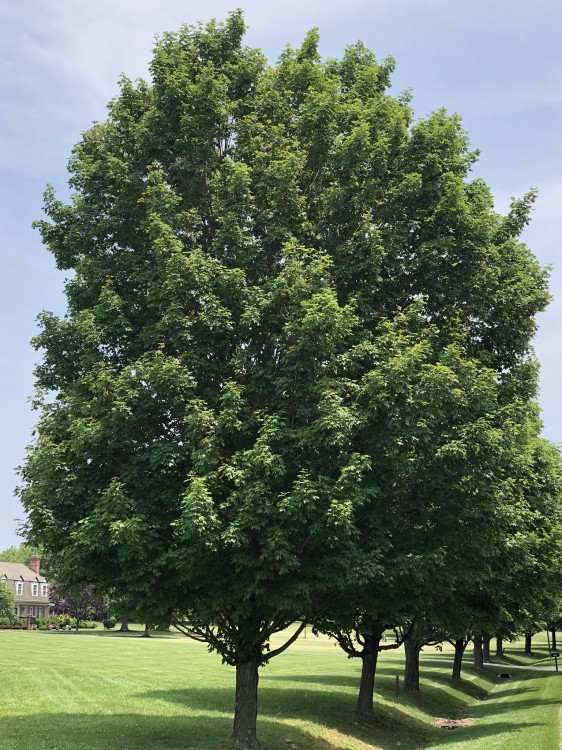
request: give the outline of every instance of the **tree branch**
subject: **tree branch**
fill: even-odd
[[[303,621],[299,627],[292,636],[288,639],[284,645],[278,648],[273,651],[267,652],[267,660],[268,660],[284,652],[299,636],[302,632],[306,626],[306,621]]]

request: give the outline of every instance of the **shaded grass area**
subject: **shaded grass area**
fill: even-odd
[[[531,655],[524,654],[523,642],[508,643],[503,657],[497,657],[492,653],[492,659],[495,663],[504,664],[510,664],[547,667],[554,667],[554,660],[550,658],[550,653],[549,644],[544,633],[534,636],[532,643],[532,651]]]
[[[155,633],[152,639],[142,639],[139,625],[131,635],[98,631],[75,635],[48,634],[35,631],[0,631],[1,660],[0,665],[0,749],[51,750],[212,750],[230,735],[234,700],[234,671],[199,644],[168,633]],[[356,722],[354,711],[360,669],[356,660],[348,660],[328,639],[308,635],[261,671],[259,734],[268,750],[409,750],[446,745],[452,749],[553,750],[558,747],[557,717],[562,694],[562,683],[556,675],[521,672],[515,680],[500,684],[495,668],[480,676],[466,668],[466,679],[459,685],[451,684],[449,654],[422,664],[422,696],[416,699],[395,691],[397,675],[402,676],[402,655],[396,651],[381,658],[377,679],[376,715],[370,725]],[[445,732],[432,725],[437,716],[455,718],[469,716],[477,718],[474,727]]]

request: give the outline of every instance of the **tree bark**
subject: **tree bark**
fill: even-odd
[[[503,645],[503,640],[501,636],[496,636],[496,657],[501,658],[503,658],[504,654]]]
[[[455,650],[452,677],[453,681],[461,681],[462,660],[467,644],[466,638],[456,639],[454,644]]]
[[[423,645],[416,640],[411,631],[404,639],[405,655],[404,692],[415,695],[420,695],[419,682],[419,655]]]
[[[261,747],[257,739],[257,723],[258,669],[258,661],[256,656],[251,656],[236,663],[236,689],[235,710],[233,731],[230,740],[236,747],[253,750]]]
[[[145,629],[143,635],[140,637],[150,638],[150,629],[148,625],[145,625]]]
[[[482,644],[483,639],[481,635],[477,635],[473,637],[474,652],[473,650],[474,668],[479,671],[484,671],[484,664]]]
[[[119,632],[131,632],[129,631],[128,622],[128,617],[126,616],[122,616],[121,621],[121,626]]]
[[[552,628],[551,631],[551,649],[554,651],[558,650],[557,649],[556,636],[556,628]]]
[[[482,642],[483,662],[489,663],[491,661],[490,652],[490,648],[491,636],[488,634],[483,634],[482,638]]]
[[[524,651],[525,655],[531,656],[532,654],[532,639],[533,633],[529,632],[525,633],[525,644]]]
[[[382,637],[383,631],[374,627],[371,633],[362,634],[364,641],[364,645],[361,653],[362,667],[360,686],[356,709],[356,713],[359,718],[372,718],[373,714],[373,698],[375,677],[380,643]]]

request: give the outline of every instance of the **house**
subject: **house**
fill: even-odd
[[[32,618],[49,617],[48,583],[46,578],[40,574],[40,555],[31,555],[29,567],[21,563],[0,562],[0,578],[15,595],[16,607],[16,615],[28,621]]]

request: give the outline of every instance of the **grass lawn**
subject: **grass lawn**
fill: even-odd
[[[160,750],[215,749],[230,735],[234,696],[234,669],[223,665],[200,644],[164,633],[150,639],[139,638],[140,631],[129,635],[86,630],[77,635],[24,631],[0,631],[0,750]],[[360,665],[348,659],[326,639],[312,637],[310,633],[261,671],[259,737],[269,750],[408,750],[442,747],[446,750],[559,750],[559,711],[562,700],[562,674],[512,670],[512,680],[500,681],[495,667],[478,677],[467,668],[462,688],[451,686],[449,654],[427,649],[422,656],[422,696],[417,699],[395,694],[395,677],[402,674],[402,653],[390,652],[381,658],[377,683],[377,715],[373,727],[356,724],[353,713]],[[474,726],[448,731],[434,727],[435,717],[468,718],[475,718]],[[520,649],[511,647],[508,659],[521,662]],[[535,637],[539,660],[547,642]],[[511,670],[507,661],[502,670]]]

